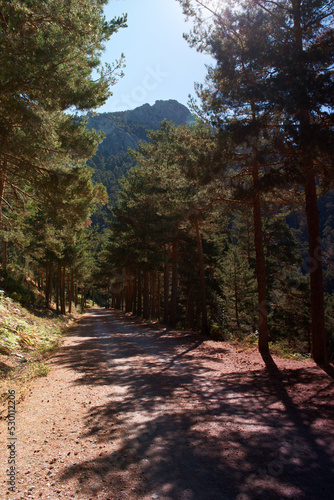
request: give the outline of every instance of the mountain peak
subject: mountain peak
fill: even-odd
[[[136,148],[140,140],[147,140],[146,130],[156,130],[160,127],[160,123],[165,119],[172,122],[176,125],[180,125],[185,124],[191,121],[192,115],[187,107],[175,100],[172,99],[168,100],[158,100],[152,105],[147,103],[132,110],[116,112],[105,113],[90,115],[88,119],[88,128],[102,131],[107,136],[99,146],[99,150],[104,157],[111,156],[127,151],[129,147]]]

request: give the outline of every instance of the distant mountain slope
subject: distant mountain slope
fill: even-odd
[[[122,152],[127,152],[129,147],[134,148],[138,145],[138,140],[147,140],[146,131],[148,129],[157,130],[161,122],[165,119],[172,122],[177,125],[184,124],[192,120],[192,116],[188,108],[174,100],[163,101],[159,100],[153,105],[145,104],[132,110],[122,112],[106,113],[89,116],[88,123],[88,128],[102,131],[107,135],[99,147],[99,152],[105,157],[116,155]]]
[[[102,131],[107,136],[99,146],[97,154],[88,163],[94,170],[93,180],[104,184],[107,189],[110,205],[115,205],[119,189],[119,179],[125,176],[134,164],[134,160],[129,155],[128,148],[137,148],[139,141],[147,140],[146,130],[157,130],[164,119],[171,121],[176,125],[189,123],[194,120],[188,108],[174,100],[163,101],[159,100],[153,105],[145,104],[133,110],[121,112],[93,114],[88,117],[88,128]],[[93,222],[102,225],[102,212],[93,218]],[[103,213],[105,217],[110,217],[110,211],[104,209]]]

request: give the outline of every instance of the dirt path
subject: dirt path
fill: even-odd
[[[5,448],[8,437],[7,422],[1,420],[1,475],[0,498],[23,499],[80,499],[243,500],[278,499],[331,500],[334,489],[334,463],[333,380],[311,362],[300,362],[276,359],[266,366],[257,352],[242,352],[229,343],[221,344],[190,334],[169,331],[160,328],[140,325],[137,321],[103,309],[92,309],[87,313],[50,362],[52,369],[47,378],[35,380],[27,397],[16,409],[17,458],[16,493],[8,493],[5,474],[9,450]]]

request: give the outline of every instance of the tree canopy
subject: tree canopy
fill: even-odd
[[[314,359],[320,363],[326,363],[326,340],[324,314],[322,265],[317,197],[317,184],[322,184],[326,188],[332,186],[333,172],[333,92],[334,88],[333,69],[333,4],[327,0],[306,2],[302,0],[295,0],[272,2],[254,0],[235,2],[230,7],[214,9],[204,2],[196,0],[180,0],[186,14],[195,20],[195,28],[187,39],[200,50],[209,50],[216,61],[216,66],[209,69],[206,86],[198,86],[197,90],[204,109],[214,123],[221,127],[228,126],[237,127],[240,146],[251,148],[255,159],[259,149],[259,135],[270,138],[271,151],[280,159],[279,176],[276,167],[271,182],[294,183],[304,191],[309,243],[309,258],[314,264],[311,274],[312,347]],[[211,31],[201,24],[204,11],[213,13]],[[256,173],[254,188],[260,189],[260,179]],[[262,239],[260,225],[257,239],[259,247]],[[262,295],[264,307],[267,299],[263,290]]]
[[[58,165],[80,160],[86,160],[95,152],[100,136],[93,131],[88,131],[83,120],[73,114],[98,107],[104,103],[111,93],[110,88],[121,73],[122,57],[112,65],[101,66],[100,57],[107,41],[120,28],[126,26],[126,16],[107,21],[103,14],[103,6],[107,1],[83,0],[58,2],[54,0],[39,1],[29,0],[14,0],[0,2],[0,28],[1,32],[0,49],[2,63],[0,73],[0,161],[1,165],[0,204],[9,203],[5,191],[6,184],[16,196],[22,189],[17,179],[33,182],[37,175],[44,175]]]

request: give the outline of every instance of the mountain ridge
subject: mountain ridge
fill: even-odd
[[[128,152],[128,148],[137,149],[140,141],[148,141],[147,130],[157,130],[164,119],[172,122],[176,125],[181,125],[193,122],[194,118],[187,107],[173,99],[165,101],[161,100],[156,101],[154,105],[146,104],[131,110],[88,115],[88,128],[102,131],[106,136],[99,145],[97,153],[87,163],[94,170],[93,177],[93,182],[102,183],[106,188],[110,206],[114,206],[118,197],[119,187],[119,180],[127,175],[130,169],[135,165],[135,161]],[[93,220],[103,227],[102,218],[107,219],[111,216],[110,208],[105,207],[99,209]]]
[[[186,124],[194,120],[188,108],[175,100],[171,99],[166,101],[162,100],[157,100],[154,105],[146,104],[131,110],[88,115],[88,128],[102,131],[105,135],[104,139],[100,144],[98,150],[104,158],[111,156],[120,154],[122,152],[127,152],[128,148],[137,148],[140,140],[147,140],[146,130],[157,130],[164,119],[171,121],[176,125]]]

